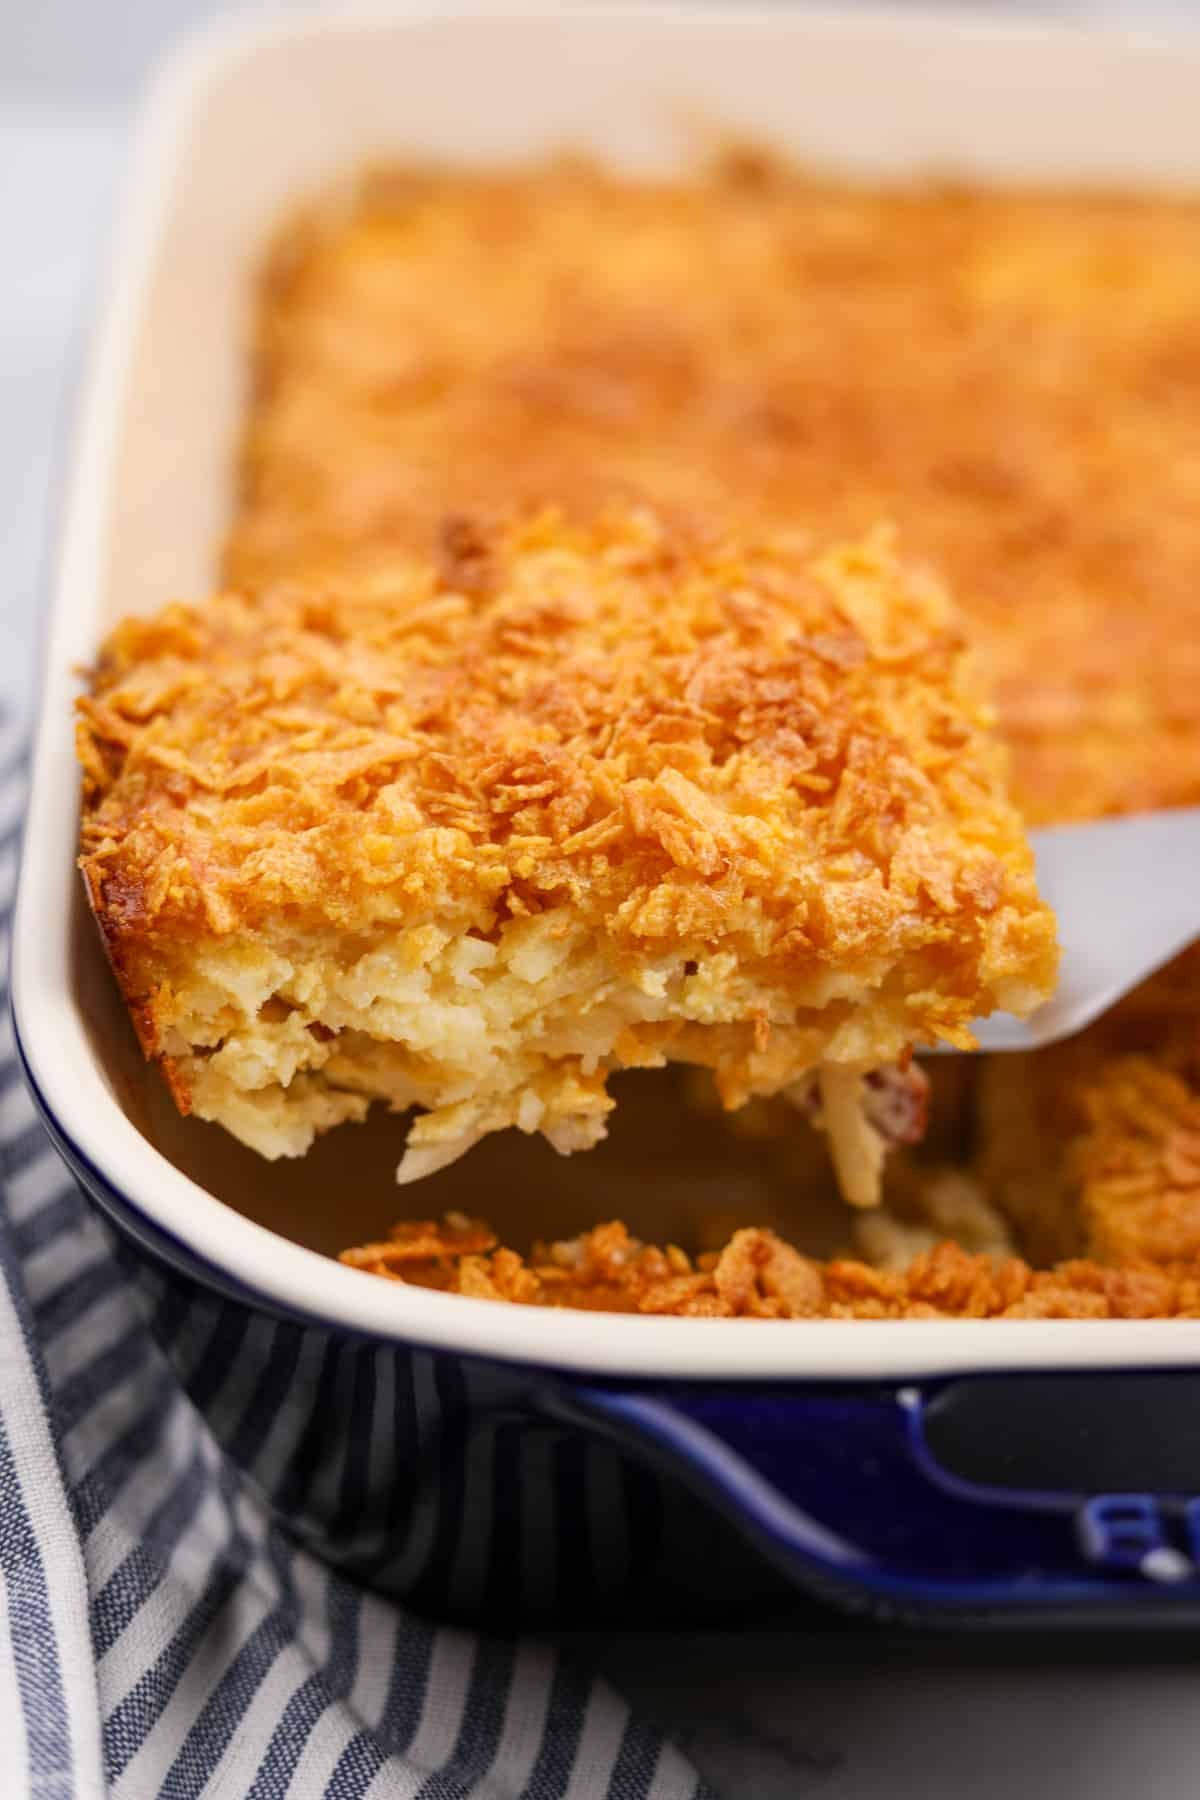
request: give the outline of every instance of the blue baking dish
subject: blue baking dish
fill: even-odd
[[[381,153],[499,160],[578,144],[630,166],[658,167],[688,149],[679,109],[835,167],[888,172],[935,167],[977,176],[1200,182],[1200,48],[937,15],[604,8],[382,17],[336,13],[223,29],[174,60],[146,110],[84,400],[47,633],[46,676],[14,937],[13,992],[20,1051],[47,1129],[85,1189],[114,1225],[164,1344],[229,1452],[306,1542],[359,1577],[440,1615],[517,1622],[732,1620],[786,1615],[811,1594],[881,1616],[993,1621],[1108,1619],[1194,1623],[1200,1603],[1200,1321],[764,1322],[628,1317],[499,1306],[372,1279],[322,1253],[357,1235],[348,1219],[373,1178],[359,1159],[372,1127],[336,1134],[336,1146],[283,1171],[217,1144],[214,1129],[173,1118],[120,1013],[74,874],[78,795],[70,725],[77,669],[114,617],[208,585],[223,519],[244,374],[248,298],[263,237],[295,198]],[[499,1177],[487,1211],[500,1218],[509,1199]],[[641,1222],[628,1193],[606,1209]]]
[[[1039,1368],[905,1379],[821,1376],[744,1379],[615,1375],[426,1348],[282,1301],[255,1289],[154,1223],[109,1182],[52,1112],[21,1050],[32,1092],[55,1147],[120,1234],[123,1264],[146,1293],[153,1330],[223,1445],[293,1532],[338,1567],[440,1617],[464,1617],[497,1627],[593,1623],[722,1624],[787,1618],[797,1596],[821,1598],[884,1620],[990,1623],[1095,1619],[1184,1624],[1200,1613],[1200,1382],[1189,1368]],[[254,1355],[255,1376],[228,1408],[217,1403],[234,1360]],[[275,1405],[285,1396],[294,1416],[285,1449],[263,1457]],[[838,1338],[863,1328],[852,1324],[802,1327]],[[297,1365],[312,1369],[311,1384],[295,1383]]]

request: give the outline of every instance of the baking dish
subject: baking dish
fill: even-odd
[[[215,1392],[212,1362],[179,1351],[210,1326],[217,1367],[244,1343],[264,1360],[259,1406],[296,1359],[314,1358],[310,1417],[278,1468],[254,1470],[298,1529],[359,1572],[442,1610],[563,1617],[636,1606],[683,1545],[717,1533],[703,1564],[705,1605],[748,1608],[754,1584],[738,1576],[716,1593],[739,1534],[792,1582],[891,1609],[996,1615],[1105,1609],[1184,1617],[1200,1596],[1200,1439],[1187,1422],[1200,1397],[1200,1322],[756,1323],[554,1313],[467,1300],[362,1277],[262,1223],[324,1199],[340,1211],[360,1153],[346,1145],[280,1177],[172,1118],[135,1051],[95,943],[74,870],[77,806],[70,719],[78,668],[114,617],[207,589],[228,504],[255,266],[266,235],[292,202],[377,155],[503,160],[581,146],[634,169],[669,166],[715,128],[755,135],[819,165],[866,173],[942,170],[985,178],[1200,182],[1194,98],[1200,50],[1037,26],[911,15],[736,11],[491,9],[478,14],[316,17],[219,31],[175,57],[147,106],[83,405],[46,642],[46,675],[14,938],[13,992],[20,1051],[50,1133],[83,1184],[121,1229],[188,1378]],[[492,1523],[539,1518],[555,1580],[495,1593],[464,1496],[471,1491]],[[339,1541],[337,1522],[366,1483],[381,1496],[371,1553]],[[241,1461],[260,1448],[242,1417],[225,1435]],[[687,1574],[662,1585],[664,1610],[689,1606]]]

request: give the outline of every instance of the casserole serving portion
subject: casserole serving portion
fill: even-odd
[[[320,1130],[363,1117],[372,1096],[401,1113],[420,1106],[398,1174],[403,1183],[437,1171],[496,1129],[539,1132],[564,1154],[604,1137],[610,1071],[679,1061],[711,1067],[726,1107],[781,1092],[828,1131],[843,1190],[854,1205],[876,1204],[885,1148],[922,1135],[925,1081],[909,1064],[913,1042],[970,1043],[970,1020],[999,1006],[1028,1011],[1053,985],[1055,937],[952,614],[940,589],[875,542],[816,551],[802,538],[746,542],[665,527],[645,512],[580,526],[547,514],[490,532],[456,515],[436,563],[397,552],[355,589],[314,580],[127,621],[108,642],[80,716],[86,782],[82,863],[95,913],[146,1053],[159,1059],[181,1109],[218,1122],[266,1157],[302,1155]]]

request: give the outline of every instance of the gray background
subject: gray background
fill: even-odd
[[[1127,1638],[911,1640],[840,1627],[716,1637],[575,1640],[579,1656],[600,1661],[629,1697],[669,1725],[729,1800],[906,1800],[1129,1800],[1192,1800],[1200,1785],[1200,1648],[1192,1641],[1152,1644]],[[180,30],[206,16],[247,8],[228,0],[0,0],[0,698],[26,711],[32,703],[32,663],[53,535],[54,500],[67,440],[74,365],[88,323],[133,99],[149,62]],[[1191,20],[1193,4],[1088,7],[1139,19]],[[1059,14],[1086,10],[1063,2]]]

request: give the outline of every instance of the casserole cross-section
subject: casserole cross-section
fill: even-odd
[[[146,1053],[160,1060],[179,1106],[220,1123],[267,1157],[302,1154],[316,1134],[380,1101],[418,1110],[399,1171],[404,1180],[438,1169],[489,1132],[514,1125],[570,1153],[603,1137],[611,1071],[678,1060],[711,1067],[726,1106],[782,1090],[830,1133],[842,1189],[858,1204],[874,1200],[886,1144],[920,1133],[921,1081],[908,1064],[914,1044],[970,1044],[970,1020],[997,1007],[1027,1011],[1051,989],[1056,940],[956,616],[935,579],[901,561],[886,535],[823,549],[800,534],[744,541],[633,510],[579,527],[552,512],[496,523],[448,519],[438,558],[402,558],[344,590],[282,585],[248,599],[230,593],[121,624],[104,647],[79,719],[85,795],[81,861],[94,911]]]

